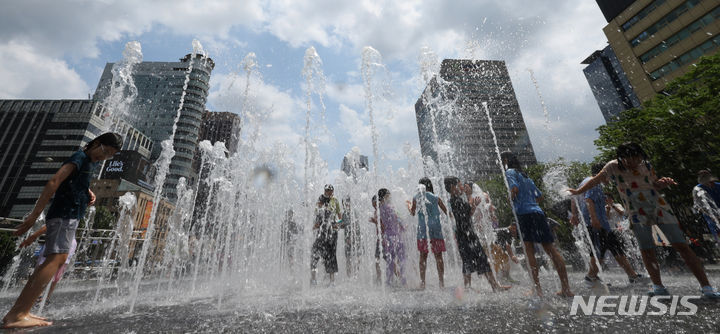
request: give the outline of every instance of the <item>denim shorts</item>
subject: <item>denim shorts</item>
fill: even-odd
[[[542,243],[554,243],[554,238],[544,213],[535,212],[533,213],[517,215],[519,223],[523,241],[527,242]]]
[[[652,236],[652,226],[639,223],[636,223],[632,225],[632,229],[637,240],[639,248],[642,250],[652,249],[656,246]],[[658,227],[667,238],[670,243],[681,243],[686,244],[685,235],[677,223],[668,223],[666,224],[657,224]]]
[[[68,254],[75,236],[79,221],[76,219],[56,218],[52,218],[46,221],[46,225],[47,229],[45,241],[45,250],[43,255],[48,256],[52,254]]]

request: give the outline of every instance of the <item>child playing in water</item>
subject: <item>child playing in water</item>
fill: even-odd
[[[405,253],[404,244],[402,240],[402,233],[405,228],[400,221],[390,201],[390,193],[388,189],[383,188],[378,191],[378,198],[380,206],[380,221],[382,233],[382,244],[387,266],[386,276],[388,285],[392,282],[395,276],[401,285],[405,285],[404,271]]]
[[[52,323],[30,313],[32,306],[42,293],[46,285],[60,269],[67,259],[79,220],[83,218],[87,206],[94,204],[95,196],[89,188],[90,180],[98,162],[110,158],[122,148],[122,137],[115,133],[105,133],[92,140],[82,149],[72,155],[52,177],[45,186],[33,210],[16,230],[15,235],[22,235],[31,228],[53,196],[55,196],[47,213],[45,226],[47,231],[44,255],[46,259],[32,274],[13,306],[3,319],[3,328],[20,328],[52,325]]]
[[[718,224],[720,220],[720,183],[716,177],[712,175],[709,170],[702,170],[698,172],[698,183],[693,189],[692,193],[694,201],[694,208],[701,213],[707,224],[709,230],[713,236],[717,244],[720,245],[720,238],[717,233],[719,229]]]
[[[375,256],[375,260],[376,278],[375,282],[378,286],[381,282],[381,272],[380,265],[381,249],[380,240],[378,232],[378,228],[376,228],[376,239]],[[373,216],[368,220],[372,223],[378,225],[377,214],[377,195],[374,195],[372,198]],[[382,229],[382,226],[379,227]]]
[[[444,264],[442,252],[446,250],[440,222],[440,209],[447,215],[447,210],[442,200],[438,196],[434,194],[432,182],[429,178],[425,177],[419,180],[422,190],[414,197],[412,202],[408,202],[408,207],[410,214],[414,216],[418,207],[418,202],[425,205],[418,212],[417,246],[420,253],[420,258],[419,263],[421,284],[420,289],[425,289],[425,277],[429,243],[436,261],[440,288],[444,288]],[[429,240],[428,237],[428,229],[429,231]]]
[[[56,287],[57,283],[61,280],[63,275],[75,252],[77,245],[75,238],[73,238],[71,245],[69,250],[67,259],[53,277],[50,289],[48,293],[47,301],[53,293]],[[31,245],[39,236],[46,233],[48,227],[44,226],[37,231],[31,235],[20,244],[20,248],[26,247]],[[43,245],[40,250],[38,257],[36,268],[42,265],[46,261],[45,252],[45,245]]]
[[[597,185],[586,192],[582,198],[571,200],[573,215],[571,221],[574,225],[578,225],[581,213],[592,243],[591,247],[595,247],[595,252],[589,251],[590,259],[590,267],[588,272],[584,279],[585,284],[591,287],[603,281],[598,276],[599,270],[597,260],[602,267],[606,251],[610,251],[618,263],[623,269],[627,275],[630,283],[648,283],[648,279],[635,272],[625,255],[624,247],[620,239],[612,228],[608,219],[605,208],[606,202],[605,196],[601,185]],[[597,175],[603,168],[604,164],[595,163],[591,167],[592,176]],[[587,176],[580,184],[581,187],[592,178]],[[594,258],[597,252],[598,259]]]
[[[334,283],[334,275],[338,272],[338,268],[336,252],[337,246],[337,237],[339,225],[336,223],[336,219],[341,221],[341,213],[339,204],[337,200],[333,195],[335,190],[332,185],[328,184],[324,186],[324,192],[319,198],[317,202],[317,214],[313,229],[317,230],[316,237],[311,250],[311,285],[317,285],[316,279],[317,263],[322,257],[326,272],[329,276],[331,284]]]
[[[704,298],[720,299],[720,294],[712,288],[698,258],[688,245],[679,223],[672,210],[659,191],[669,186],[676,184],[674,180],[668,177],[658,178],[643,149],[637,143],[625,143],[617,147],[616,152],[617,159],[608,162],[601,171],[581,187],[577,189],[569,189],[570,193],[574,195],[581,194],[604,182],[612,181],[623,199],[627,214],[630,218],[631,228],[635,235],[639,245],[644,263],[653,283],[653,290],[648,294],[653,295],[670,295],[662,283],[652,235],[652,228],[655,224],[668,239],[672,246],[681,256],[700,284]]]
[[[478,237],[473,228],[471,218],[479,201],[473,199],[472,194],[472,188],[464,184],[456,177],[448,177],[444,179],[445,190],[451,195],[450,202],[456,225],[456,238],[461,259],[464,284],[465,288],[471,288],[471,275],[475,272],[481,275],[485,275],[493,291],[504,290],[510,289],[510,286],[503,286],[498,284],[492,272],[485,252]]]
[[[504,152],[501,156],[503,165],[506,169],[506,176],[513,203],[513,208],[517,216],[519,231],[525,245],[525,249],[535,287],[535,293],[539,296],[543,296],[538,275],[539,270],[535,254],[534,243],[540,243],[545,252],[551,259],[561,281],[561,291],[557,292],[558,296],[569,297],[575,296],[570,289],[566,268],[563,258],[554,246],[554,237],[544,213],[537,203],[541,200],[542,195],[534,183],[524,172],[517,157],[512,152]]]

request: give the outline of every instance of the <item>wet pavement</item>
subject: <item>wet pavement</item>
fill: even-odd
[[[535,332],[626,333],[662,332],[667,333],[720,333],[720,302],[692,301],[698,308],[696,315],[628,316],[570,315],[572,299],[549,297],[541,299],[527,297],[526,282],[520,283],[508,292],[492,293],[484,280],[473,278],[478,291],[465,291],[461,294],[453,287],[440,289],[429,281],[428,290],[422,291],[405,288],[380,288],[372,285],[339,280],[338,285],[311,288],[297,282],[274,283],[272,289],[265,284],[223,284],[222,288],[207,286],[193,294],[186,285],[170,288],[154,283],[144,285],[142,297],[134,314],[127,314],[127,301],[115,295],[115,289],[105,289],[99,303],[91,304],[96,291],[91,284],[69,284],[59,291],[43,314],[56,322],[52,327],[32,329],[26,332],[123,333],[203,332],[330,333],[475,333],[482,332],[531,333]],[[676,295],[699,295],[694,278],[686,274],[663,278],[670,292]],[[622,295],[644,295],[647,290],[645,286],[631,285],[620,275],[605,274],[606,281],[610,283],[609,294]],[[601,295],[603,290],[594,291],[581,285],[582,273],[572,273],[573,289],[578,295]],[[554,276],[547,274],[542,280],[547,294],[553,290]],[[0,299],[6,310],[17,295],[16,291]]]

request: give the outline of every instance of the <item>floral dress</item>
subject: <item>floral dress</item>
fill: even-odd
[[[664,224],[678,224],[678,221],[669,205],[662,195],[655,188],[654,183],[658,179],[655,171],[649,163],[640,164],[634,171],[627,168],[621,169],[616,159],[608,162],[600,174],[604,174],[611,181],[620,194],[631,224],[657,225]]]

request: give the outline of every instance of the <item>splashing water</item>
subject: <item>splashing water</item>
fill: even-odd
[[[104,131],[113,131],[120,126],[119,121],[126,121],[132,118],[131,106],[138,94],[138,90],[134,83],[133,72],[136,65],[142,62],[143,57],[140,43],[136,41],[126,42],[122,60],[114,64],[112,68],[112,79],[110,88],[110,92],[103,102],[105,108],[104,121]]]
[[[309,47],[305,53],[302,74],[306,81],[306,119],[304,137],[305,153],[304,176],[304,197],[310,199],[310,189],[309,184],[311,179],[317,179],[317,174],[310,175],[311,167],[311,161],[317,159],[316,145],[314,143],[317,139],[311,136],[312,98],[313,94],[317,96],[321,109],[320,117],[321,126],[327,131],[325,124],[326,108],[323,100],[323,96],[325,92],[325,78],[322,69],[322,61],[314,47]]]
[[[162,150],[156,163],[157,171],[155,178],[155,189],[153,197],[153,204],[147,229],[144,236],[145,242],[143,242],[138,264],[135,274],[134,285],[131,291],[131,300],[129,312],[133,312],[139,289],[141,279],[144,274],[145,263],[149,250],[153,243],[151,241],[154,235],[156,222],[157,213],[169,168],[171,162],[175,154],[175,151],[173,146],[177,129],[177,125],[182,114],[190,76],[193,70],[195,59],[199,52],[206,56],[199,41],[193,40],[193,50],[188,67],[185,74],[185,79],[181,96],[176,115],[173,124],[170,138],[161,142]]]
[[[549,132],[550,130],[550,126],[549,113],[546,105],[542,95],[537,81],[534,75],[534,74],[533,70],[528,68],[527,70],[529,73],[537,94],[539,98],[545,119],[544,125],[546,130]]]

